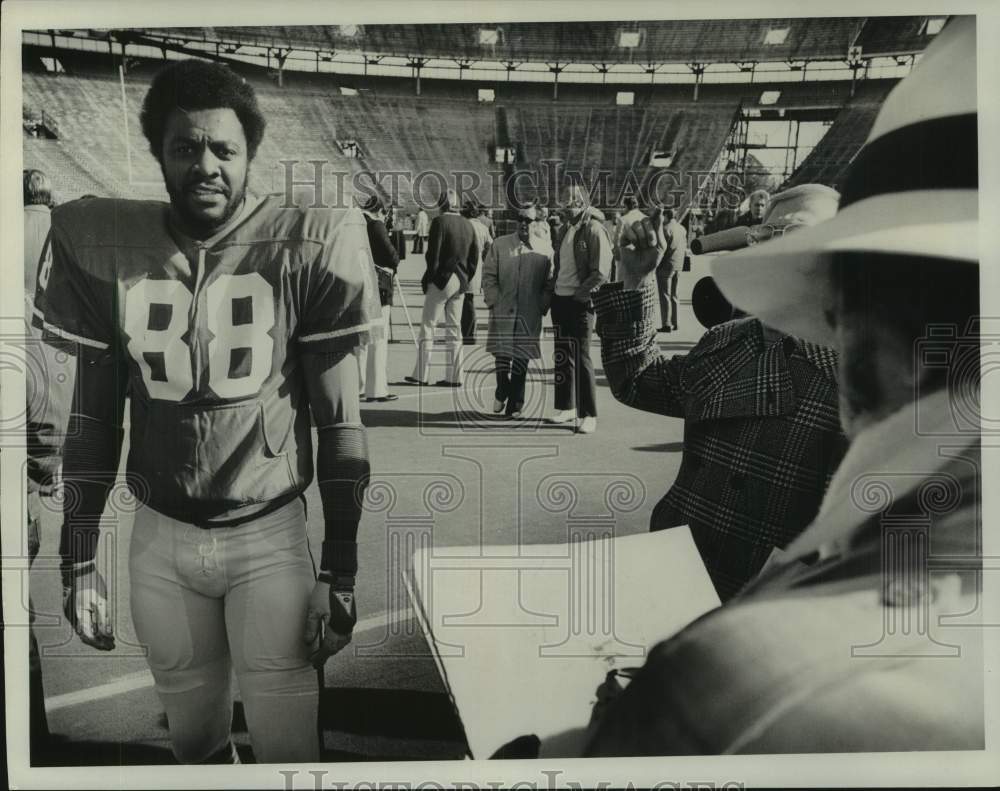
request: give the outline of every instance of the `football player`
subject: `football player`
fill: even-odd
[[[52,213],[52,266],[40,272],[34,320],[45,331],[78,344],[78,379],[62,473],[68,492],[61,541],[65,611],[83,642],[101,650],[115,647],[105,583],[95,564],[101,517],[119,466],[126,390],[131,395],[127,484],[142,504],[134,519],[129,558],[132,617],[167,715],[174,753],[181,763],[232,762],[230,673],[235,669],[257,762],[317,761],[318,684],[315,670],[350,641],[355,615],[356,536],[369,467],[365,428],[361,425],[354,349],[367,342],[369,323],[380,311],[365,223],[359,210],[288,208],[280,196],[258,197],[247,190],[248,172],[266,127],[251,86],[224,65],[188,59],[168,65],[155,76],[142,106],[141,126],[162,171],[170,203],[103,199],[73,201]],[[315,464],[326,526],[319,575],[315,577],[306,535],[303,492],[314,476],[310,412],[319,438]]]

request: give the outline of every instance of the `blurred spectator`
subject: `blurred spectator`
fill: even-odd
[[[72,366],[61,362],[68,359],[66,354],[42,340],[42,333],[31,326],[36,287],[45,285],[52,259],[48,238],[51,220],[50,211],[55,205],[49,177],[39,169],[23,170],[24,240],[24,288],[26,336],[26,365],[27,517],[29,564],[33,563],[40,549],[43,506],[41,498],[54,495],[73,390]],[[32,753],[36,755],[45,748],[49,737],[39,652],[33,624],[35,617],[32,600],[29,594],[29,620],[32,625],[29,635],[29,734]]]
[[[368,237],[378,280],[380,301],[382,309],[378,325],[371,328],[371,343],[360,347],[358,352],[359,370],[362,394],[367,402],[385,402],[397,400],[398,396],[388,391],[387,367],[388,357],[388,326],[393,298],[395,274],[399,263],[398,251],[391,241],[384,223],[385,210],[383,201],[378,195],[372,195],[362,207],[366,220]]]
[[[495,228],[492,209],[487,209],[484,215],[481,215],[484,223],[490,233],[490,238],[495,238]]]
[[[486,225],[481,219],[486,209],[474,198],[466,202],[462,214],[469,220],[476,237],[477,255],[475,274],[471,279],[463,301],[461,325],[464,345],[474,345],[476,341],[476,319],[475,296],[482,292],[482,265],[493,241],[492,237]]]
[[[536,222],[535,210],[529,207],[519,212],[517,232],[498,238],[486,258],[483,275],[483,292],[490,314],[489,331],[486,350],[495,356],[497,384],[492,412],[499,414],[505,411],[508,417],[520,418],[524,402],[527,371],[530,361],[541,357],[540,344],[543,317],[550,307],[554,283],[551,245],[540,246],[541,241],[530,229]]]
[[[413,251],[416,254],[425,252],[425,245],[429,231],[429,221],[427,213],[422,206],[418,208],[415,223],[415,237]]]
[[[605,228],[611,243],[612,251],[612,265],[609,280],[613,281],[617,279],[617,269],[619,254],[619,244],[622,228],[622,222],[620,212],[613,209],[608,212],[605,224]]]
[[[775,547],[785,547],[815,517],[826,486],[846,447],[837,418],[836,356],[833,350],[789,337],[745,315],[733,321],[733,308],[707,277],[697,284],[692,302],[699,322],[710,329],[688,354],[665,356],[655,344],[653,287],[638,292],[603,286],[595,298],[604,369],[614,396],[622,402],[639,409],[684,419],[684,449],[676,481],[652,512],[651,530],[688,524],[720,598],[726,600],[758,573]],[[837,193],[821,185],[804,185],[776,199],[775,207],[785,207],[773,221],[778,224],[794,213],[800,223],[812,224],[833,216],[837,207]]]
[[[469,221],[458,213],[458,196],[450,190],[440,196],[438,207],[441,213],[431,221],[426,259],[426,270],[420,282],[425,296],[416,362],[412,375],[405,377],[406,381],[421,385],[427,385],[437,324],[443,316],[445,321],[445,343],[447,359],[445,377],[437,385],[459,387],[462,383],[462,349],[461,324],[464,295],[477,271],[478,244],[475,232]]]
[[[652,649],[644,666],[596,722],[585,756],[750,753],[900,752],[985,749],[984,666],[980,373],[976,18],[953,16],[917,65],[884,100],[868,139],[844,175],[840,208],[834,219],[713,260],[713,272],[724,295],[779,331],[838,348],[841,421],[851,443],[813,523],[736,598]],[[938,162],[941,166],[914,171],[913,163]]]
[[[550,228],[550,239],[554,241],[561,232],[564,224],[563,219],[560,213],[556,211],[550,212],[548,220]]]
[[[569,222],[561,231],[554,244],[555,287],[552,302],[552,321],[555,331],[555,413],[549,421],[556,424],[575,422],[577,433],[590,434],[596,430],[596,384],[590,352],[590,341],[594,326],[594,316],[591,303],[591,292],[607,279],[610,269],[612,256],[611,245],[602,223],[603,213],[589,205],[589,195],[580,186],[572,186],[569,192],[567,207]]]
[[[668,333],[678,329],[678,309],[677,288],[679,274],[682,270],[687,249],[687,239],[685,230],[682,225],[675,220],[673,209],[663,209],[662,233],[665,249],[656,271],[655,277],[659,300],[661,324],[658,331]]]
[[[732,223],[731,227],[745,226],[749,227],[757,225],[761,223],[768,209],[770,196],[766,190],[758,189],[751,193],[748,198],[748,208],[745,212],[736,216]]]
[[[552,237],[551,227],[549,223],[549,212],[547,208],[542,206],[536,206],[533,213],[534,217],[530,224],[529,231],[536,240],[538,249],[546,249],[551,256],[552,250]]]

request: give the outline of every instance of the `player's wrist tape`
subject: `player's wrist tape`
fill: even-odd
[[[335,573],[321,570],[317,577],[318,581],[331,585],[332,589],[342,592],[353,591],[356,583],[356,577],[352,575]]]
[[[100,537],[100,517],[86,519],[78,517],[74,519],[67,518],[63,524],[59,549],[61,558],[60,569],[64,571],[93,565]]]
[[[64,585],[70,584],[78,578],[86,575],[96,570],[96,560],[90,560],[83,562],[60,566]]]

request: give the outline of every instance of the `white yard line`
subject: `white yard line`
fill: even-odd
[[[146,669],[128,674],[110,682],[46,698],[45,707],[48,714],[61,709],[106,699],[137,690],[152,687],[154,683],[152,676]],[[410,607],[400,610],[386,611],[358,621],[353,632],[357,634],[408,621],[415,617]]]

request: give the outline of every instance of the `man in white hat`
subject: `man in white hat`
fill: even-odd
[[[983,749],[985,743],[981,608],[979,357],[978,319],[976,38],[974,17],[954,17],[915,68],[887,98],[868,140],[845,175],[839,212],[832,220],[718,259],[713,268],[721,290],[736,305],[778,329],[839,349],[841,421],[852,444],[830,485],[816,520],[788,547],[786,562],[768,569],[735,599],[654,648],[643,668],[592,728],[587,755],[650,755],[704,753],[785,753]]]

